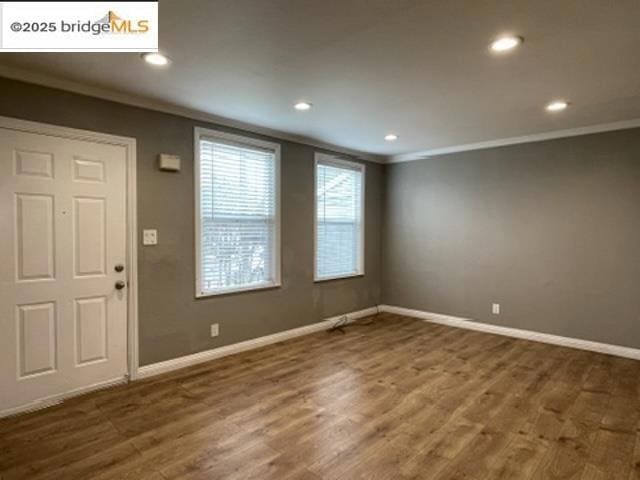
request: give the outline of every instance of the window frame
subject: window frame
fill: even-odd
[[[365,250],[366,214],[366,164],[350,160],[347,160],[337,156],[319,152],[316,151],[314,161],[313,189],[314,215],[313,220],[314,224],[313,245],[313,267],[314,283],[360,277],[365,276]],[[318,242],[317,238],[318,230],[317,172],[319,163],[326,164],[332,164],[338,167],[344,167],[357,170],[362,174],[362,183],[360,203],[360,216],[361,220],[359,236],[360,240],[359,245],[359,262],[357,271],[352,273],[327,277],[318,277]]]
[[[281,144],[242,135],[233,134],[201,127],[194,127],[194,187],[195,209],[195,261],[196,265],[195,292],[195,298],[201,298],[275,288],[281,287],[281,248]],[[273,280],[269,282],[264,282],[257,284],[220,289],[213,291],[203,291],[201,287],[202,273],[201,219],[200,150],[200,143],[202,139],[217,140],[242,146],[273,150],[274,154],[274,183],[275,199],[273,253]]]

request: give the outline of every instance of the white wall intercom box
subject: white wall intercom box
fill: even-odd
[[[181,158],[176,155],[163,154],[159,154],[159,169],[167,171],[180,171],[181,165]]]

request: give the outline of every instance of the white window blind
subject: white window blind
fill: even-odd
[[[320,280],[352,276],[364,273],[363,257],[364,229],[363,221],[364,215],[363,189],[364,177],[364,165],[339,160],[323,155],[318,155],[316,161],[316,257],[315,279]]]
[[[198,187],[199,201],[199,250],[198,267],[199,271],[197,291],[200,296],[279,285],[279,255],[278,184],[279,147],[250,139],[228,140],[231,136],[218,133],[215,137],[202,134],[198,135],[199,167]]]

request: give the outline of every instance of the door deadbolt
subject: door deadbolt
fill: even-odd
[[[120,264],[116,264],[114,268],[116,272],[120,273],[121,272],[124,270],[124,265]]]

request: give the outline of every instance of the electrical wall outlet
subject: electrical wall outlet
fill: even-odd
[[[499,315],[500,313],[500,304],[496,303],[493,303],[492,306],[492,313],[496,315]]]
[[[219,334],[219,324],[215,323],[217,324],[211,324],[210,327],[210,333],[211,337],[217,337]]]
[[[157,245],[158,241],[158,237],[157,230],[153,229],[147,229],[143,230],[143,245]]]

